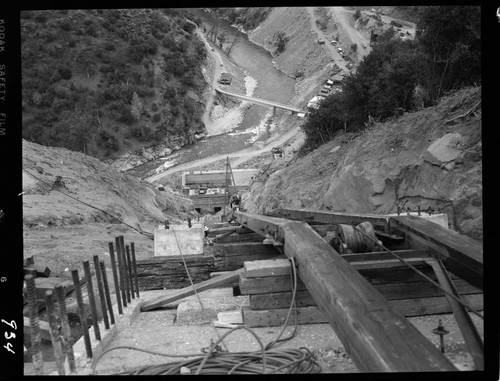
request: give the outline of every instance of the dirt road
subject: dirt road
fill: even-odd
[[[207,165],[214,162],[225,159],[226,157],[233,158],[238,158],[238,160],[233,163],[233,168],[235,168],[244,162],[262,154],[271,152],[272,147],[285,145],[284,144],[289,140],[293,138],[299,131],[301,127],[296,127],[274,140],[270,142],[262,148],[258,149],[247,149],[234,153],[214,156],[179,165],[144,179],[151,183],[158,181],[167,176],[173,173]]]
[[[326,40],[326,42],[323,46],[326,50],[329,56],[333,58],[335,62],[343,71],[348,72],[347,63],[338,51],[336,46],[331,45],[329,39],[325,35],[318,27],[316,23],[316,17],[313,10],[317,7],[306,7],[309,14],[311,23],[311,28],[312,32],[318,36],[318,37]]]
[[[358,48],[356,51],[358,62],[362,60],[364,56],[370,52],[369,40],[364,37],[359,31],[352,27],[348,19],[353,17],[351,16],[355,13],[347,10],[343,7],[329,7],[332,17],[339,23],[341,27],[341,31],[347,35],[352,44],[357,44]]]

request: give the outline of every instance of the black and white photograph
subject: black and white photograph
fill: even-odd
[[[498,301],[485,280],[496,278],[494,245],[483,260],[483,176],[483,99],[493,87],[486,77],[483,90],[485,21],[500,39],[500,5],[317,5],[182,7],[134,6],[118,3],[111,7],[23,7],[0,21],[0,137],[3,164],[6,198],[1,198],[0,228],[10,262],[0,265],[0,295],[17,301],[0,309],[1,364],[11,362],[17,376],[106,376],[331,374],[342,377],[395,374],[499,380]],[[484,109],[497,107],[493,96]],[[485,130],[496,130],[494,120]],[[16,378],[8,371],[0,377]]]

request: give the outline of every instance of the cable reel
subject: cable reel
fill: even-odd
[[[331,239],[330,243],[333,248],[341,254],[364,253],[378,251],[377,243],[382,244],[377,238],[373,227],[370,222],[366,221],[361,223],[355,227],[355,226],[347,224],[338,224],[335,236]],[[356,229],[360,230],[373,239],[368,238]]]

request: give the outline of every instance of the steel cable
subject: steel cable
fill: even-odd
[[[218,341],[211,343],[207,352],[204,356],[198,354],[187,354],[181,355],[164,353],[127,346],[118,346],[102,352],[95,360],[92,367],[93,374],[100,358],[110,351],[117,349],[128,349],[166,357],[175,357],[179,358],[192,357],[196,358],[163,364],[140,367],[133,370],[117,373],[117,375],[176,375],[181,374],[181,369],[190,374],[205,375],[218,375],[222,374],[235,375],[247,375],[281,373],[319,373],[323,369],[316,361],[314,356],[307,348],[276,350],[271,349],[276,344],[293,338],[297,329],[296,290],[297,286],[297,276],[293,257],[291,261],[292,275],[292,298],[289,310],[284,325],[276,339],[264,346],[257,334],[252,329],[245,326],[239,326],[231,329],[219,337]],[[261,351],[245,352],[231,352],[214,350],[220,342],[223,342],[224,338],[236,331],[242,329],[247,331],[254,337],[261,347]],[[295,322],[292,334],[284,338],[280,338],[288,324],[292,309],[295,311]]]
[[[357,227],[353,225],[354,228],[373,241],[381,248],[395,257],[400,261],[418,274],[438,288],[442,291],[448,296],[449,296],[455,300],[463,306],[479,317],[484,320],[484,316],[473,308],[468,305],[459,298],[454,295],[446,290],[437,282],[433,280],[425,274],[409,263],[392,251],[387,248],[372,237]]]

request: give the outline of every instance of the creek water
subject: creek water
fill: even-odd
[[[227,20],[219,20],[218,33],[224,33],[227,43],[232,42],[234,38],[239,39],[231,50],[230,57],[235,63],[246,71],[248,75],[257,80],[257,85],[253,96],[286,104],[295,96],[295,80],[289,77],[274,67],[272,55],[265,49],[251,42],[246,34],[231,26]],[[233,153],[248,147],[256,141],[269,137],[265,132],[260,131],[260,138],[255,134],[259,126],[262,126],[270,112],[270,108],[256,105],[252,105],[247,110],[242,121],[235,129],[234,133],[210,137],[203,139],[176,152],[175,157],[172,161],[176,164],[180,164],[216,155]],[[166,159],[158,159],[132,169],[128,172],[137,176],[141,177],[164,163]],[[204,26],[207,31],[211,30],[215,20],[212,16],[201,9],[192,8],[188,10],[195,16],[199,17],[202,21],[201,30]]]

